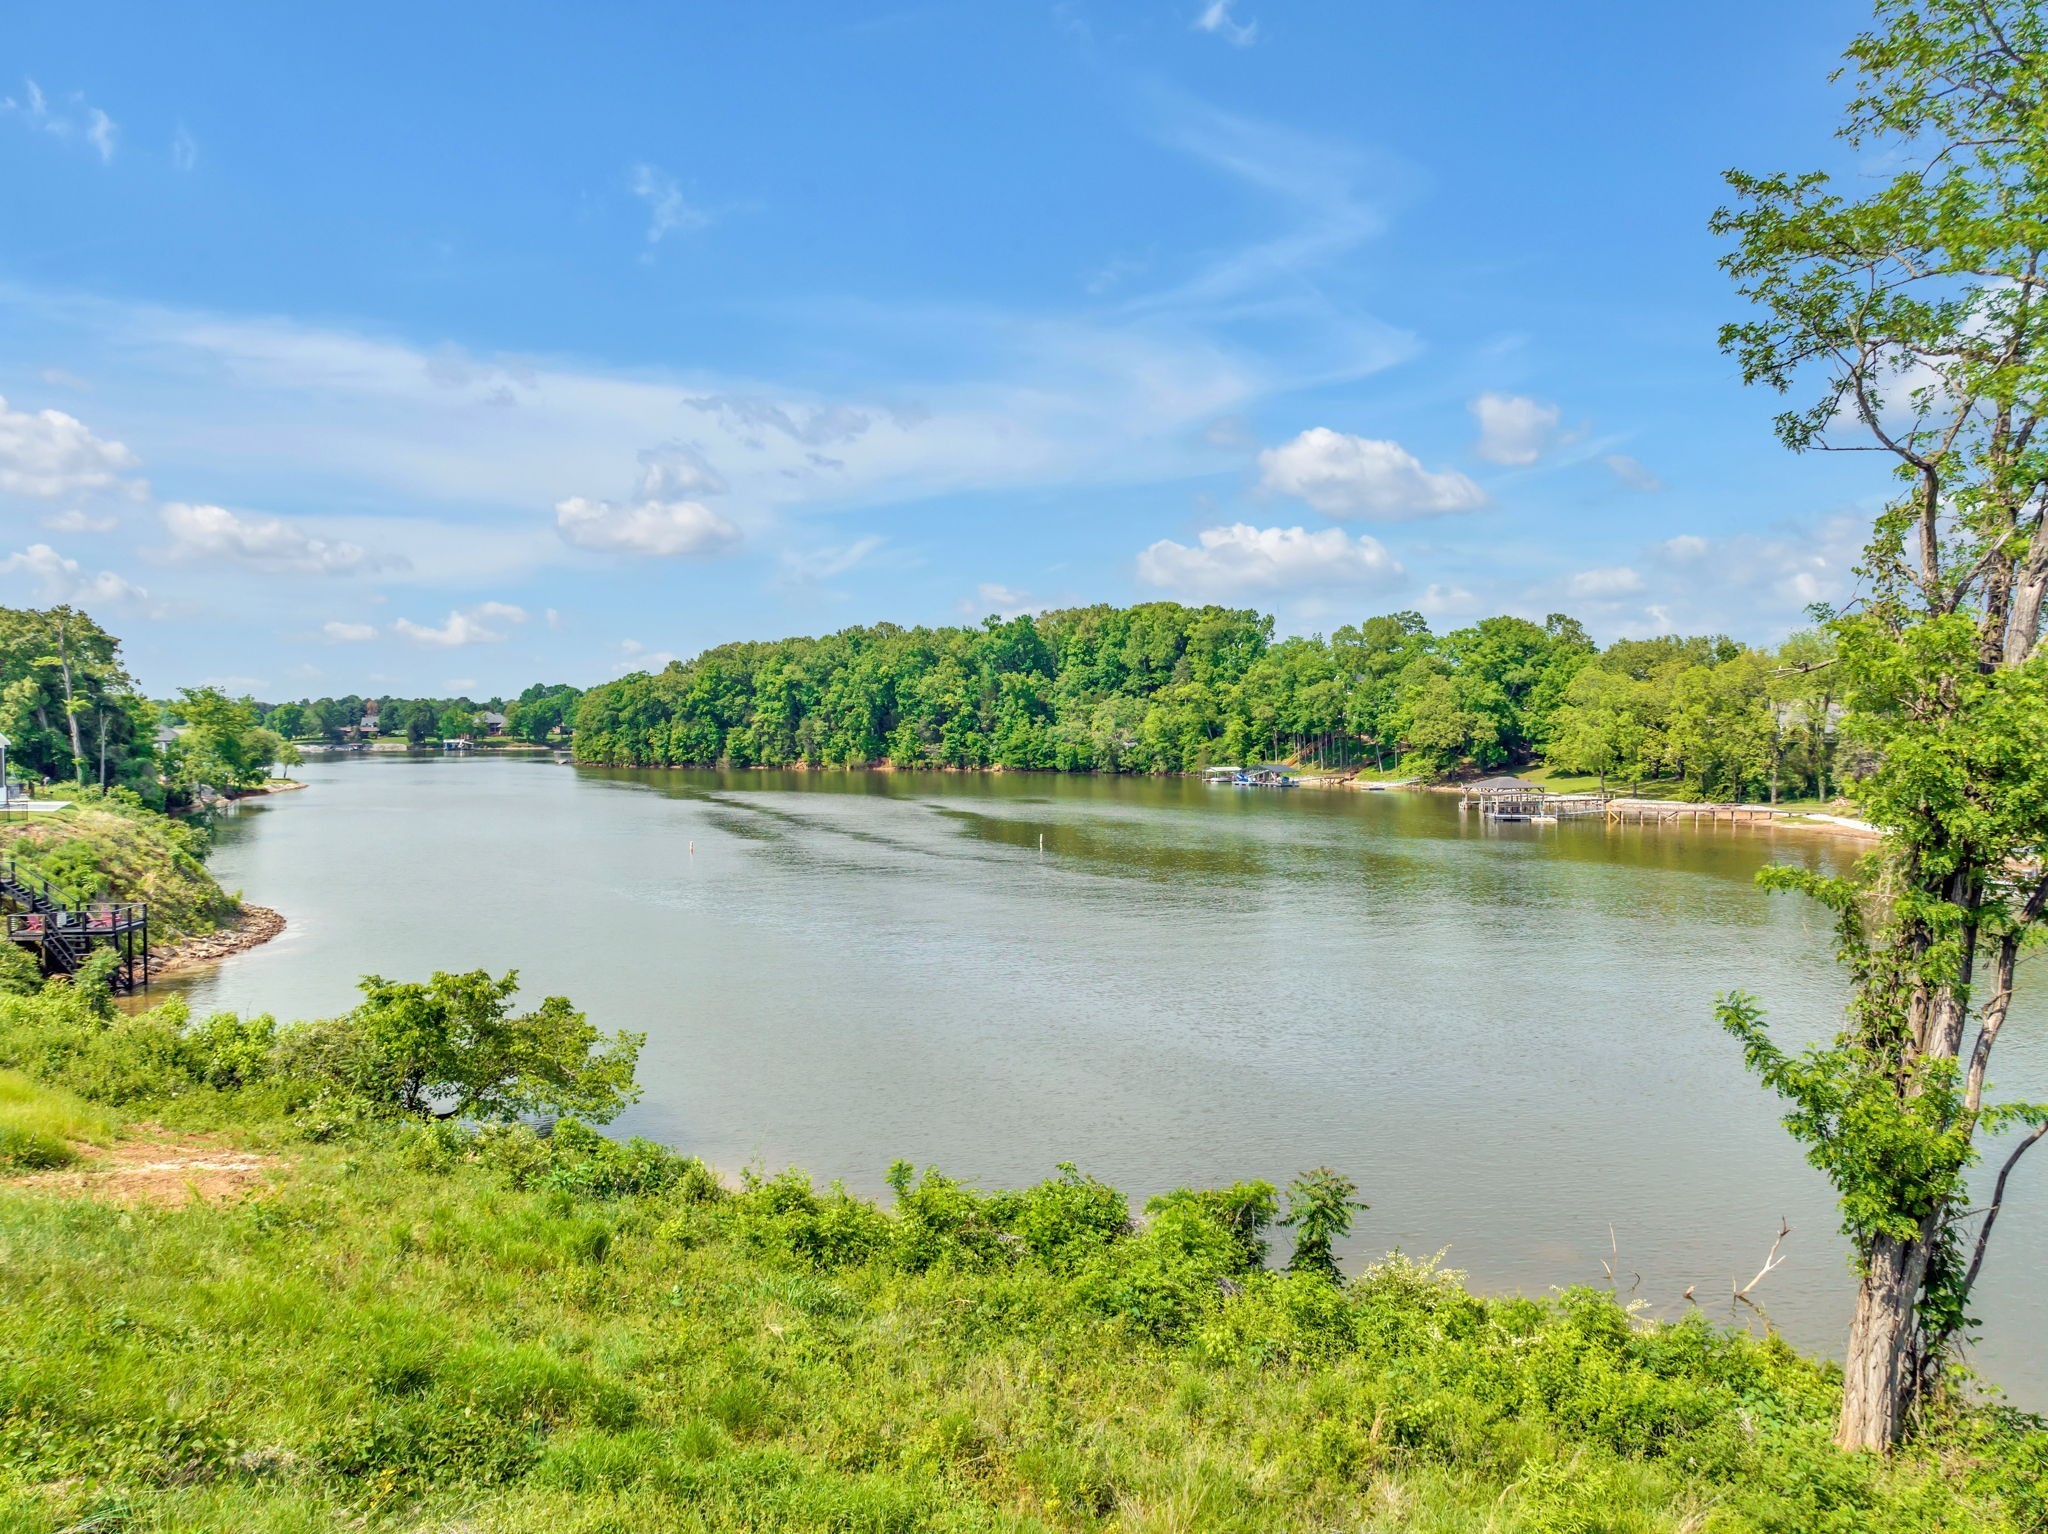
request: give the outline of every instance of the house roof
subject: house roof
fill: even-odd
[[[1512,776],[1498,776],[1479,780],[1469,785],[1472,789],[1484,791],[1500,790],[1505,791],[1542,791],[1542,786],[1531,781]]]

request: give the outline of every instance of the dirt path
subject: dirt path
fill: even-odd
[[[66,1168],[6,1179],[6,1186],[126,1205],[180,1206],[194,1200],[215,1201],[235,1198],[266,1185],[281,1164],[278,1157],[238,1150],[220,1136],[176,1133],[147,1123],[133,1126],[132,1134],[107,1147],[77,1144],[79,1160]]]

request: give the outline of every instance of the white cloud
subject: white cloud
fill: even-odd
[[[1203,428],[1202,439],[1206,445],[1227,450],[1244,450],[1256,445],[1256,439],[1244,416],[1233,414],[1216,418]]]
[[[1239,24],[1231,14],[1233,0],[1209,0],[1192,25],[1197,30],[1221,37],[1234,46],[1245,47],[1254,42],[1257,34],[1257,20]]]
[[[1262,489],[1294,496],[1327,515],[1394,518],[1435,515],[1473,510],[1486,505],[1486,494],[1467,475],[1454,471],[1431,472],[1396,442],[1363,438],[1320,427],[1308,429],[1289,442],[1259,453]]]
[[[119,131],[117,126],[103,110],[88,107],[85,137],[99,154],[103,164],[110,163],[114,156]]]
[[[147,598],[147,591],[109,570],[89,575],[77,561],[61,555],[48,544],[38,543],[0,560],[0,575],[25,574],[37,579],[40,600],[47,603],[70,603],[78,605],[123,604]]]
[[[1536,462],[1555,442],[1560,419],[1559,407],[1524,396],[1509,395],[1488,391],[1469,402],[1468,408],[1478,421],[1480,434],[1477,450],[1482,459],[1505,465],[1527,465]]]
[[[639,641],[631,638],[620,641],[621,658],[613,668],[620,673],[643,670],[659,671],[679,659],[673,652],[649,648]]]
[[[694,499],[726,493],[730,486],[700,450],[693,445],[671,442],[660,447],[642,451],[637,457],[642,469],[638,493],[644,500],[669,500]],[[685,401],[694,406],[701,402]]]
[[[1807,624],[1804,609],[1815,602],[1839,606],[1853,597],[1859,583],[1855,573],[1869,525],[1861,515],[1842,514],[1822,521],[1761,532],[1746,531],[1712,538],[1689,534],[1669,538],[1647,550],[1646,574],[1655,586],[1656,604],[1644,611],[1652,632],[1671,630],[1728,632],[1759,640]]]
[[[1362,534],[1354,538],[1337,528],[1311,532],[1301,527],[1263,529],[1240,523],[1201,531],[1197,547],[1161,539],[1140,553],[1137,564],[1138,578],[1157,587],[1198,596],[1364,585],[1391,585],[1403,576],[1403,569],[1377,540]]]
[[[491,627],[492,623],[522,624],[528,618],[524,610],[511,604],[488,601],[467,608],[451,611],[446,621],[438,627],[423,625],[401,617],[393,623],[393,631],[420,644],[441,647],[459,647],[472,644],[502,642],[507,636],[499,629]]]
[[[1046,611],[1047,604],[1034,598],[1031,593],[996,582],[984,582],[977,586],[974,598],[960,600],[958,607],[963,614],[978,619],[992,614],[1006,620],[1019,616]]]
[[[1418,610],[1430,615],[1446,615],[1469,612],[1477,606],[1477,598],[1470,590],[1452,583],[1433,583],[1428,585],[1417,603]]]
[[[87,379],[59,367],[49,367],[42,370],[40,376],[44,382],[52,386],[83,392],[90,392],[91,384]]]
[[[1609,470],[1626,485],[1635,490],[1646,492],[1657,492],[1666,488],[1660,478],[1638,460],[1631,456],[1623,454],[1608,454],[1601,460]]]
[[[97,534],[112,531],[119,526],[119,518],[111,514],[96,514],[77,508],[70,508],[47,515],[42,520],[44,526],[56,531]]]
[[[103,164],[112,162],[118,142],[119,126],[103,111],[88,104],[81,93],[72,92],[56,105],[52,103],[34,79],[25,79],[21,96],[0,97],[0,115],[16,116],[30,130],[68,141],[77,138],[97,153]]]
[[[1582,599],[1609,600],[1644,590],[1643,576],[1627,565],[1583,570],[1572,575],[1566,586],[1571,597]]]
[[[557,527],[564,541],[593,551],[653,556],[712,555],[728,551],[740,541],[739,528],[700,502],[647,500],[625,505],[573,496],[556,504]]]
[[[686,201],[676,178],[650,164],[641,162],[632,168],[630,186],[633,194],[648,205],[649,214],[646,242],[651,248],[673,231],[702,228],[710,222],[710,215]]]
[[[868,562],[886,541],[881,535],[867,535],[848,544],[801,551],[786,551],[782,557],[782,567],[786,579],[799,584],[823,581],[848,573]]]
[[[389,557],[375,554],[348,540],[319,538],[279,517],[241,514],[216,505],[170,503],[161,508],[161,517],[173,541],[162,557],[175,562],[226,562],[269,571],[322,574],[348,574],[375,571],[395,562]]]
[[[180,173],[189,173],[196,167],[199,150],[196,140],[183,124],[179,124],[170,143],[170,157],[173,168]]]
[[[373,625],[338,621],[329,621],[323,625],[321,633],[324,639],[332,643],[357,643],[366,642],[375,638],[377,631]]]
[[[0,397],[0,491],[50,499],[115,488],[138,489],[137,483],[121,479],[121,473],[138,466],[139,460],[123,443],[97,438],[81,421],[63,412],[47,409],[32,414],[9,409],[6,400]]]

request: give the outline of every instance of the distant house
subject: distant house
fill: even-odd
[[[476,713],[475,718],[477,728],[483,733],[489,735],[499,735],[504,733],[507,723],[507,717],[502,713],[487,710]]]
[[[343,733],[348,736],[360,739],[369,739],[377,737],[381,732],[377,703],[373,700],[366,705],[366,712],[355,726],[345,728]]]

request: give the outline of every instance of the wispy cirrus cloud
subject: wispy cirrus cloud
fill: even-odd
[[[120,128],[106,112],[88,103],[82,93],[72,92],[53,102],[34,79],[27,78],[20,92],[0,98],[0,116],[12,117],[31,130],[61,140],[80,142],[91,149],[104,165],[112,162],[118,147]]]
[[[1632,489],[1647,493],[1659,492],[1665,488],[1663,481],[1652,471],[1635,458],[1627,454],[1613,453],[1602,456],[1602,463],[1622,483]]]
[[[706,227],[712,221],[710,213],[687,200],[678,179],[651,163],[642,162],[631,168],[629,183],[632,194],[646,205],[648,217],[645,239],[650,259],[654,248],[671,233]]]
[[[1209,0],[1192,23],[1195,30],[1214,35],[1236,47],[1248,47],[1256,40],[1258,29],[1256,20],[1240,23],[1233,15],[1234,0]]]

